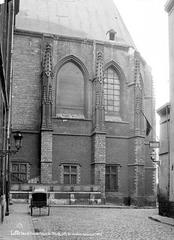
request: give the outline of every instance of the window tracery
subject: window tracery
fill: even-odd
[[[106,114],[112,114],[116,113],[118,114],[120,110],[120,80],[118,75],[116,71],[111,67],[110,67],[106,69],[104,76],[104,100],[105,110]]]

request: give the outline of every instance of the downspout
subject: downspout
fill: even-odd
[[[167,148],[168,152],[168,202],[170,198],[170,142],[169,127],[169,116],[168,107],[169,107],[167,104],[166,109],[167,124],[167,138],[168,150]]]
[[[11,124],[11,122],[12,118],[11,120],[12,104],[12,90],[13,74],[13,65],[12,67],[13,60],[12,62],[13,56],[13,49],[14,35],[13,37],[14,31],[14,16],[15,2],[16,1],[12,0],[11,9],[12,14],[11,18],[12,16],[11,23],[11,42],[9,44],[10,50],[9,48],[10,58],[10,76],[9,81],[10,79],[8,92],[9,96],[9,103],[8,116],[8,120],[7,135],[7,139],[10,140]]]
[[[7,61],[8,59],[7,65],[8,63],[7,72],[7,83],[8,90],[7,88],[8,96],[8,102],[7,121],[7,150],[10,150],[10,142],[11,128],[11,124],[12,98],[12,89],[13,71],[12,61],[13,49],[13,42],[14,24],[14,8],[15,10],[14,4],[15,4],[14,0],[13,0],[8,3],[9,5],[9,13],[8,32],[8,49],[7,47],[8,53],[7,51],[8,57]],[[9,215],[9,211],[10,189],[10,178],[11,180],[10,171],[10,157],[8,153],[7,158],[7,173],[6,200],[7,201],[6,208],[6,215]]]

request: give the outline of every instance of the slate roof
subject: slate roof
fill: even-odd
[[[45,33],[49,33],[68,36],[99,40],[104,41],[108,41],[108,31],[112,29],[116,32],[116,42],[121,44],[136,47],[113,1],[114,0],[20,0],[20,10],[17,16],[16,21],[16,28],[26,30],[28,30]]]

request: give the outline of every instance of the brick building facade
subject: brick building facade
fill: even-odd
[[[12,163],[12,183],[39,183],[64,187],[73,186],[77,188],[88,186],[99,186],[103,197],[109,201],[131,203],[139,205],[155,203],[155,168],[150,159],[149,140],[155,139],[155,121],[153,89],[150,69],[137,50],[115,6],[111,0],[69,1],[58,0],[53,3],[45,0],[38,2],[25,0],[21,0],[19,14],[17,18],[14,40],[14,71],[12,105],[12,130],[20,129],[23,134],[23,147],[19,153],[14,156]],[[148,136],[146,134],[147,126],[144,114],[153,128]],[[83,13],[83,17],[79,14]]]

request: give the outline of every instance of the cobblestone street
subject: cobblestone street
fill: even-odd
[[[101,240],[170,240],[174,240],[174,227],[154,221],[148,218],[148,217],[158,213],[156,209],[126,209],[86,208],[51,208],[51,212],[49,216],[44,215],[44,210],[42,210],[42,216],[38,216],[38,209],[34,210],[34,216],[32,216],[32,220],[34,227],[36,235],[37,233],[36,239],[56,239],[79,240],[83,239],[94,240],[94,239]]]

